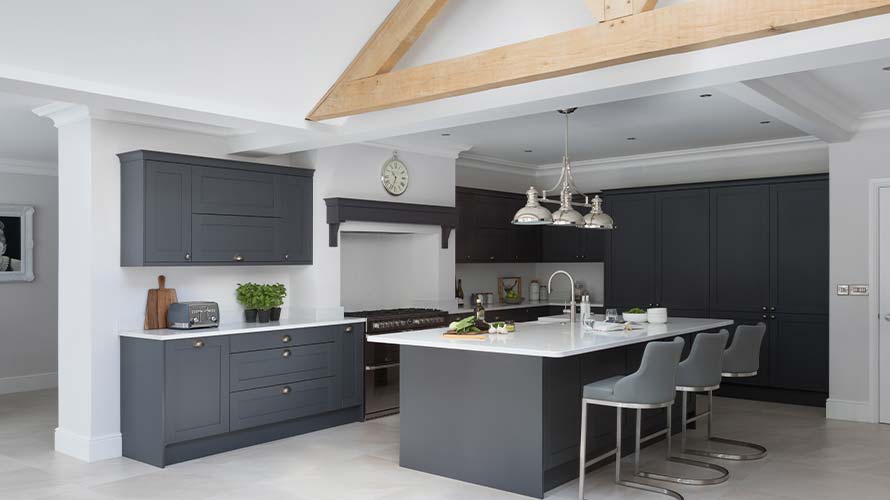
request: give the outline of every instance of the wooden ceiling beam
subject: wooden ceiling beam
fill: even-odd
[[[400,0],[343,73],[311,112],[310,118],[342,82],[360,79],[388,72],[392,70],[446,4],[448,0]]]
[[[890,12],[890,0],[694,0],[615,20],[439,62],[346,81],[341,81],[308,118],[315,121],[403,106],[583,72],[629,62],[712,47],[851,20]]]

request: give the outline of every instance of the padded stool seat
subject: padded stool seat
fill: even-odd
[[[614,387],[617,382],[624,378],[624,376],[616,376],[588,384],[583,387],[583,398],[604,401],[614,401]]]

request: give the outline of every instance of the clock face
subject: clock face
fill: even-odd
[[[394,157],[384,164],[381,173],[381,181],[386,191],[393,195],[398,196],[402,194],[407,190],[409,179],[408,170],[405,164]]]

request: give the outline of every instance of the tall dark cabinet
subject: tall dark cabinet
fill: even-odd
[[[753,378],[724,381],[723,394],[822,405],[828,390],[828,184],[826,175],[819,175],[606,191],[606,210],[614,217],[619,228],[608,233],[606,249],[606,306],[620,308],[655,305],[669,308],[671,316],[705,316],[732,319],[738,324],[766,323],[767,332],[762,345],[759,375]]]

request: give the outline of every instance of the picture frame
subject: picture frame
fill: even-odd
[[[33,216],[35,210],[33,206],[25,205],[0,204],[0,283],[9,282],[32,282],[35,278],[33,252],[34,245],[33,238]]]
[[[504,277],[498,279],[498,297],[500,303],[508,303],[506,296],[506,292],[509,290],[516,290],[518,293],[518,300],[516,299],[508,302],[519,303],[523,300],[522,277]]]

